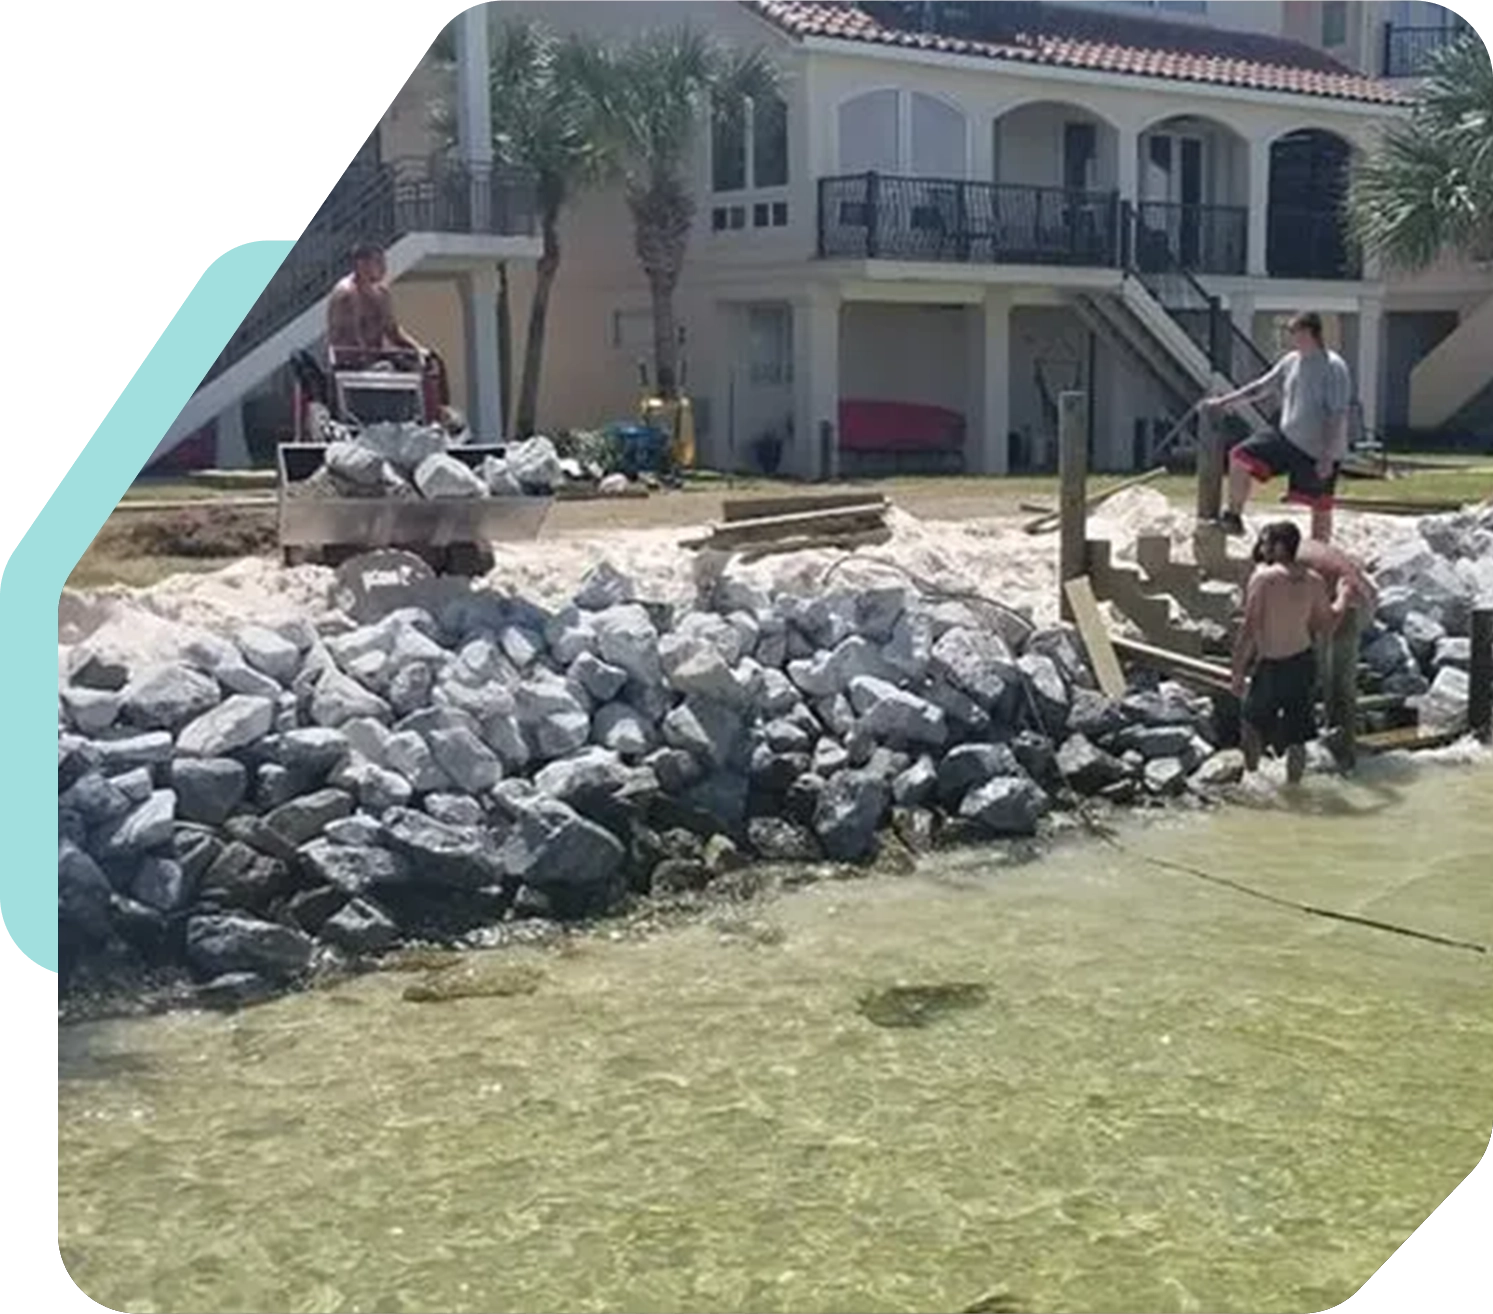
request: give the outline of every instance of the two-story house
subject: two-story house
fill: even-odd
[[[559,4],[516,2],[485,6],[494,20],[513,12],[610,40],[687,20],[727,42],[766,47],[784,73],[780,102],[754,106],[741,129],[704,124],[694,182],[699,208],[678,300],[688,392],[695,401],[702,461],[751,469],[764,436],[778,439],[787,473],[916,468],[1002,472],[1052,463],[1058,393],[1077,387],[1090,395],[1092,461],[1101,468],[1124,470],[1151,460],[1155,442],[1207,387],[1253,375],[1277,351],[1279,321],[1301,307],[1319,310],[1354,372],[1363,427],[1371,431],[1481,429],[1493,416],[1493,364],[1481,345],[1493,329],[1493,276],[1450,259],[1416,278],[1386,277],[1350,248],[1340,217],[1351,160],[1408,108],[1427,54],[1453,36],[1461,20],[1435,5],[1234,0],[1112,0],[1108,3],[857,4],[634,0]],[[565,217],[563,263],[550,310],[540,421],[547,428],[595,426],[631,414],[651,340],[651,313],[620,194],[590,194]],[[414,332],[481,362],[468,339],[473,310],[450,288],[401,280],[395,294]],[[532,270],[519,260],[508,267],[516,329],[525,314]]]
[[[1400,50],[1370,6],[1318,4],[822,4],[818,3],[497,5],[607,36],[687,19],[730,41],[767,45],[784,69],[783,104],[755,107],[743,130],[707,132],[696,181],[700,207],[678,305],[705,461],[749,467],[759,437],[778,434],[792,473],[905,466],[999,472],[1051,463],[1058,392],[1079,387],[1090,394],[1094,463],[1118,471],[1151,459],[1150,446],[1207,386],[1252,375],[1276,352],[1279,319],[1302,307],[1320,310],[1357,378],[1363,426],[1406,425],[1412,368],[1456,329],[1461,318],[1489,303],[1488,275],[1450,263],[1422,278],[1386,280],[1349,247],[1340,219],[1350,163],[1409,102],[1415,84],[1377,77],[1386,50]],[[618,197],[592,196],[572,216],[554,305],[541,414],[550,426],[593,424],[628,412],[650,336],[648,302]],[[1493,374],[1484,355],[1445,406],[1473,401]]]

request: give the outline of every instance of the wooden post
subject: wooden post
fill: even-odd
[[[1198,480],[1197,499],[1197,519],[1199,523],[1209,523],[1217,520],[1222,508],[1222,485],[1224,474],[1224,451],[1223,436],[1216,418],[1205,409],[1199,411],[1198,422],[1197,475]]]
[[[1074,619],[1065,587],[1068,581],[1086,575],[1086,489],[1088,454],[1087,397],[1084,392],[1066,391],[1060,394],[1058,434],[1059,443],[1060,587],[1060,614],[1067,620]]]
[[[1483,606],[1473,612],[1470,647],[1468,721],[1470,731],[1483,743],[1493,741],[1493,607]]]
[[[1361,608],[1356,605],[1347,614],[1338,631],[1324,640],[1321,668],[1323,679],[1323,697],[1332,751],[1339,765],[1347,771],[1356,765],[1359,704],[1357,685],[1360,629],[1362,618]]]

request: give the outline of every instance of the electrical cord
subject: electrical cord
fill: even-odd
[[[1292,899],[1265,891],[1225,876],[1139,851],[1121,840],[1112,828],[1093,816],[1085,800],[1059,765],[1053,764],[1074,802],[1074,810],[1086,830],[1105,844],[1131,858],[1157,868],[1197,879],[1293,911],[1484,955],[1492,952],[1487,944],[1442,935],[1399,924]],[[956,601],[972,601],[992,606],[1020,620],[1027,628],[1027,638],[1038,628],[1025,613],[997,600],[973,591],[948,590],[922,579],[898,563],[885,558],[860,555],[851,550],[822,573],[819,584],[824,585],[840,569],[854,561],[875,563],[901,574],[923,593]],[[1042,725],[1042,717],[1028,681],[1021,684],[1035,725]]]

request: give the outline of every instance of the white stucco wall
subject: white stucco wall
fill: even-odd
[[[850,303],[841,310],[840,390],[844,399],[905,402],[945,407],[968,417],[970,398],[969,359],[966,347],[967,313],[963,307],[874,303]]]

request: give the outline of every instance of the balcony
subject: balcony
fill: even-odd
[[[1459,21],[1453,25],[1439,26],[1409,26],[1386,23],[1384,27],[1382,58],[1382,75],[1386,78],[1416,78],[1425,76],[1435,55],[1467,34],[1470,30],[1465,23]]]
[[[1248,212],[1246,207],[1147,201],[1136,205],[1135,260],[1142,269],[1162,269],[1172,266],[1203,273],[1241,275],[1246,272]]]
[[[1308,209],[1292,205],[1271,204],[1267,220],[1267,268],[1270,277],[1333,280],[1355,280],[1362,277],[1361,255],[1346,235],[1341,214],[1332,209]]]
[[[1077,191],[1048,187],[866,173],[819,180],[818,249],[821,257],[974,263],[1112,267],[1120,260],[1118,193]]]
[[[534,188],[529,177],[497,166],[474,167],[455,161],[404,160],[384,163],[356,163],[345,172],[204,379],[206,383],[220,374],[328,292],[350,269],[351,251],[360,243],[373,242],[386,247],[407,233],[430,232],[514,237],[534,235],[536,228]]]

